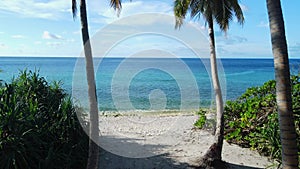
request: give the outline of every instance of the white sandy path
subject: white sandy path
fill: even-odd
[[[100,127],[102,136],[100,141],[101,147],[110,152],[123,157],[136,158],[143,158],[157,155],[164,154],[176,162],[181,163],[186,163],[190,165],[196,165],[197,158],[204,154],[211,144],[213,140],[213,136],[209,131],[201,130],[195,130],[193,126],[194,122],[199,118],[195,115],[136,115],[132,116],[122,116],[114,117],[110,116],[106,117],[102,116],[100,118]],[[269,158],[260,156],[257,152],[242,148],[236,145],[231,145],[224,141],[223,156],[224,161],[234,164],[263,168],[264,168],[273,164],[267,159]]]

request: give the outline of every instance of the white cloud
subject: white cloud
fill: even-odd
[[[249,10],[247,6],[243,4],[240,4],[240,6],[243,12],[245,12]]]
[[[0,48],[3,49],[7,48],[7,45],[3,44],[5,43],[0,43]]]
[[[79,31],[76,31],[72,32],[73,34],[77,34],[76,35],[81,33],[80,29]]]
[[[250,58],[257,57],[255,58],[264,57],[272,56],[270,49],[271,48],[269,43],[263,45],[255,43],[251,43],[247,42],[248,43],[241,43],[233,45],[225,45],[217,44],[217,49],[218,57],[223,57],[221,58],[230,57],[248,57]]]
[[[67,42],[75,42],[75,39],[68,39]]]
[[[201,30],[205,31],[207,29],[206,26],[200,23],[198,22],[200,21],[194,21],[192,20],[188,22],[190,24],[200,29]]]
[[[290,44],[292,45],[288,44],[288,47],[291,58],[292,57],[294,56],[299,57],[300,53],[300,43],[296,43],[294,44]]]
[[[55,20],[60,19],[64,13],[66,13],[71,7],[70,1],[64,0],[54,0],[43,2],[39,0],[25,0],[27,1],[21,0],[1,0],[0,3],[0,11],[4,12],[8,12],[10,13],[19,15],[23,17],[37,18],[41,18]]]
[[[245,37],[244,37],[236,35],[226,35],[228,36],[223,37],[225,36],[218,36],[217,39],[218,42],[223,43],[227,45],[234,45],[247,42],[249,40]]]
[[[22,35],[12,35],[11,37],[15,39],[24,39],[26,37]]]
[[[56,35],[51,33],[47,31],[44,31],[42,37],[44,39],[63,39],[60,35]]]
[[[58,47],[63,45],[63,43],[61,42],[47,42],[46,45],[52,47]]]
[[[261,27],[268,28],[269,27],[269,23],[265,22],[266,21],[262,21],[256,26]]]
[[[92,38],[92,43],[100,47],[94,48],[94,56],[103,56],[103,52],[107,52],[106,54],[113,57],[116,56],[129,56],[134,53],[137,53],[151,49],[155,49],[170,52],[179,56],[186,57],[191,55],[190,53],[192,49],[196,53],[202,54],[206,56],[205,53],[209,53],[207,46],[209,44],[206,37],[207,33],[203,33],[200,25],[195,26],[188,23],[186,24],[179,30],[174,29],[175,23],[174,16],[165,14],[151,13],[141,14],[134,15],[120,19],[113,23],[106,26],[95,34]]]
[[[126,16],[138,13],[156,13],[154,12],[161,13],[173,13],[173,6],[170,6],[169,4],[159,1],[153,1],[149,2],[145,1],[137,1],[135,2],[128,2],[123,4],[123,9],[121,15],[122,16]]]
[[[42,44],[42,42],[40,41],[35,41],[34,44],[37,45]]]
[[[120,17],[118,17],[116,11],[115,11],[111,8],[108,6],[104,9],[106,10],[98,11],[98,16],[91,18],[91,21],[95,23],[102,23],[106,24],[111,23],[116,20],[120,19],[124,17],[136,14],[149,13],[158,13],[173,14],[173,6],[172,6],[167,3],[159,1],[150,1],[152,2],[146,1],[133,1],[131,2],[123,2],[122,5],[122,9],[120,15]],[[142,18],[139,20],[142,22],[151,22],[150,20],[146,20]]]
[[[206,30],[206,27],[205,26],[201,26],[200,29],[202,30]]]

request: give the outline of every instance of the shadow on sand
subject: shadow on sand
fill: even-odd
[[[159,149],[166,148],[166,145],[153,145],[145,144],[141,145],[141,144],[135,142],[135,140],[127,138],[118,138],[114,137],[102,136],[100,141],[102,141],[100,150],[99,169],[193,169],[198,167],[196,166],[192,166],[187,163],[182,163],[171,157],[167,153],[158,155],[154,153]],[[221,163],[215,164],[215,168],[222,169],[226,168],[233,169],[261,169],[259,168],[251,167],[234,164],[223,162],[219,162]],[[130,158],[132,157],[143,157],[141,158]],[[118,148],[121,151],[117,151]],[[126,153],[123,156],[122,153]],[[113,154],[116,153],[120,155]],[[111,147],[108,146],[111,145]]]
[[[137,140],[132,139],[128,138],[118,138],[114,137],[102,136],[100,140],[102,146],[100,149],[100,154],[99,169],[161,169],[173,169],[192,168],[186,163],[180,163],[175,161],[166,154],[162,154],[158,155],[154,153],[158,150],[166,147],[166,145],[143,144],[143,145],[136,142]],[[136,158],[130,158],[135,156]],[[138,157],[143,157],[139,159]]]
[[[237,164],[227,163],[229,162],[222,162],[224,161],[221,162],[217,164],[215,164],[215,168],[218,169],[225,169],[223,168],[232,169],[264,169],[262,168],[254,167],[241,165]],[[196,166],[195,168],[197,168]]]

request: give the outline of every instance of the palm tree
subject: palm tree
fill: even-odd
[[[276,81],[276,98],[278,107],[279,121],[280,133],[282,149],[282,162],[283,168],[287,169],[298,168],[298,153],[297,142],[294,119],[293,115],[291,94],[290,73],[289,62],[288,55],[284,24],[280,0],[267,0],[267,6],[270,26],[272,46],[272,49],[274,57],[275,79]]]
[[[86,65],[86,70],[88,89],[90,116],[90,127],[89,134],[90,138],[89,143],[89,153],[88,158],[87,169],[97,169],[98,167],[99,155],[99,146],[92,140],[97,140],[99,137],[98,104],[97,100],[96,87],[94,72],[93,58],[88,29],[88,25],[86,7],[86,1],[84,0],[80,0],[80,10],[81,32],[82,36]],[[111,0],[111,5],[114,9],[119,11],[121,8],[121,4],[120,0]],[[72,0],[72,8],[73,18],[75,18],[77,13],[77,4],[76,0]]]
[[[215,96],[217,118],[217,122],[215,134],[215,141],[203,158],[203,163],[211,162],[216,161],[221,161],[221,155],[223,144],[224,123],[223,106],[223,102],[221,89],[219,81],[216,60],[215,40],[214,33],[214,21],[218,24],[221,30],[225,32],[229,29],[229,23],[232,19],[234,14],[240,24],[243,24],[244,20],[243,14],[240,6],[239,5],[238,0],[181,0],[175,0],[174,8],[174,12],[176,19],[176,28],[178,28],[182,25],[186,15],[190,10],[191,17],[193,18],[197,17],[198,19],[202,15],[208,25],[208,31],[210,43],[210,58],[211,68],[212,80]]]

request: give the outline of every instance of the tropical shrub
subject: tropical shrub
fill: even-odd
[[[0,90],[0,169],[14,169],[18,168],[27,169],[80,169],[85,168],[87,160],[88,146],[88,137],[83,130],[76,115],[76,111],[80,111],[73,104],[71,99],[60,86],[60,84],[56,82],[50,84],[42,77],[40,77],[38,73],[29,71],[22,71],[20,75],[9,84],[5,83]]]
[[[215,115],[216,114],[212,113],[216,111],[212,109],[203,108],[201,108],[195,113],[199,116],[197,121],[194,124],[195,128],[210,131],[214,134],[216,126],[216,122]]]
[[[198,119],[194,124],[194,126],[200,129],[202,129],[203,128],[205,124],[207,119],[206,120],[206,116],[205,113],[206,115],[206,110],[202,109],[200,109],[196,114],[200,117]]]
[[[276,100],[275,81],[271,80],[258,87],[252,87],[246,90],[247,91],[234,101],[227,101],[224,112],[225,120],[225,139],[230,143],[234,143],[244,147],[249,147],[256,150],[262,154],[277,159],[280,163],[281,157],[281,148],[279,127]],[[300,138],[300,74],[291,76],[293,110],[295,121],[298,142],[299,144]],[[298,145],[298,146],[300,150],[300,145]]]

